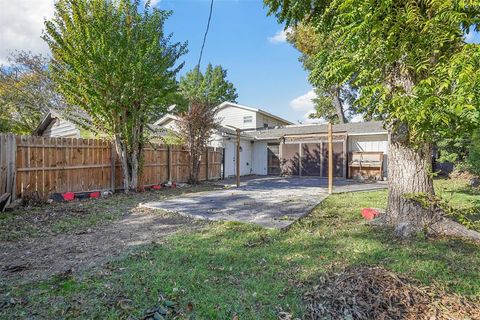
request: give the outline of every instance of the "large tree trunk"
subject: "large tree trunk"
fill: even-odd
[[[130,172],[128,162],[128,155],[127,150],[125,145],[119,136],[115,136],[115,146],[117,154],[120,160],[123,173],[123,179],[124,193],[128,193],[130,186]]]
[[[399,130],[392,132],[389,137],[388,182],[388,198],[387,209],[383,219],[385,223],[395,228],[396,235],[403,238],[412,236],[420,232],[425,232],[436,235],[445,235],[470,238],[479,241],[480,236],[478,232],[468,229],[464,226],[445,217],[439,208],[431,205],[425,206],[418,202],[409,198],[408,194],[420,194],[434,196],[434,189],[432,176],[431,159],[432,146],[427,143],[414,147],[408,143],[408,131],[401,125]]]
[[[388,198],[387,211],[385,217],[386,223],[394,227],[400,232],[407,236],[423,230],[427,225],[431,223],[431,217],[424,209],[405,197],[406,194],[421,193],[433,195],[434,191],[433,182],[431,172],[431,145],[426,143],[417,147],[411,146],[406,138],[409,133],[395,131],[390,134],[389,143],[388,168]]]

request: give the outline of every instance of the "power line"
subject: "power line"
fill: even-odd
[[[199,70],[200,68],[201,61],[203,54],[203,52],[207,36],[207,35],[209,31],[210,23],[212,15],[213,8],[213,4],[214,0],[211,0],[210,7],[209,15],[207,25],[203,39],[199,58],[197,66]]]

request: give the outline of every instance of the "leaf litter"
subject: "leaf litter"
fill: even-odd
[[[382,319],[386,320],[401,319],[405,320],[422,319],[434,320],[447,319],[470,319],[475,320],[480,319],[480,300],[473,301],[453,294],[449,294],[435,287],[422,286],[381,267],[361,266],[347,268],[340,272],[330,274],[320,279],[319,283],[304,295],[306,306],[306,319]]]

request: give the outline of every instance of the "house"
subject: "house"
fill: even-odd
[[[293,124],[289,121],[260,109],[234,103],[230,102],[224,102],[218,106],[217,116],[220,122],[223,127],[236,128],[243,130],[249,130],[267,128],[272,128],[280,126],[290,125]],[[177,130],[176,123],[178,120],[178,116],[171,114],[167,114],[154,123],[156,125],[166,129]]]
[[[82,134],[81,129],[70,121],[61,116],[55,112],[51,111],[45,116],[37,127],[32,134],[36,136],[51,137],[77,138],[81,138]]]
[[[76,110],[74,117],[76,118],[75,123],[67,119],[68,118],[59,112],[51,111],[44,117],[37,127],[32,133],[32,135],[37,136],[56,138],[102,138],[102,135],[89,130],[86,128],[91,128],[91,121],[88,115],[80,110]],[[152,135],[153,139],[160,140],[160,138],[166,134],[166,130],[157,126],[149,124],[151,125],[147,125],[148,133]]]
[[[327,124],[306,124],[294,125],[289,121],[257,108],[249,107],[235,103],[225,102],[218,106],[219,110],[218,114],[222,127],[219,131],[212,135],[210,145],[214,147],[222,147],[224,151],[224,162],[223,171],[225,177],[236,176],[236,134],[235,127],[241,129],[240,140],[240,172],[241,176],[250,175],[281,175],[279,174],[306,176],[327,176],[327,159],[328,149],[327,138],[328,128]],[[339,124],[333,126],[334,140],[333,146],[334,152],[334,177],[347,178],[351,176],[349,166],[355,152],[362,152],[373,156],[384,155],[380,158],[382,162],[378,169],[381,177],[386,177],[388,145],[388,132],[384,128],[381,121],[370,122]],[[170,130],[176,130],[175,122],[179,119],[174,115],[166,115],[154,124]]]

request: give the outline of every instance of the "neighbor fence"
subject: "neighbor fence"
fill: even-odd
[[[0,196],[6,193],[12,194],[14,198],[35,193],[42,197],[55,193],[72,192],[82,192],[123,189],[123,173],[112,142],[96,139],[50,138],[27,136],[16,136],[9,134],[1,134],[0,139]],[[187,182],[189,174],[189,154],[185,147],[156,144],[149,144],[144,150],[142,184],[146,186],[157,185],[166,181]],[[223,150],[219,148],[208,148],[201,160],[200,180],[213,180],[222,178],[222,164]]]

